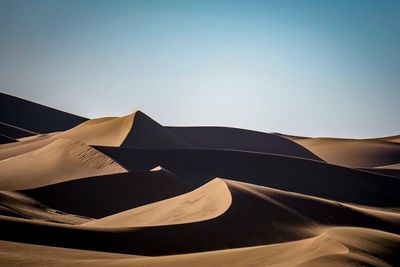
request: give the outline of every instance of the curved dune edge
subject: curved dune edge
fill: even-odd
[[[136,112],[126,116],[120,117],[110,117],[94,119],[85,122],[73,128],[63,132],[55,136],[55,138],[67,138],[73,140],[82,142],[91,145],[114,146],[120,146],[128,135],[132,128]]]
[[[146,205],[133,209],[99,219],[88,223],[82,224],[82,226],[107,227],[127,227],[156,226],[197,222],[211,219],[219,216],[225,212],[230,206],[232,201],[232,197],[227,185],[223,180],[217,178],[211,181],[197,189],[188,193],[175,197]],[[159,170],[157,167],[153,172]]]
[[[189,193],[182,199],[184,195],[144,206],[111,216],[104,222],[104,218],[94,223],[86,223],[79,225],[70,225],[1,216],[0,223],[4,230],[1,234],[2,239],[56,246],[122,253],[152,256],[170,255],[218,250],[228,248],[237,248],[260,245],[277,244],[314,237],[324,232],[326,228],[349,226],[373,229],[400,234],[400,213],[394,211],[373,209],[353,206],[309,196],[229,180],[215,179],[213,181],[200,188]],[[221,189],[225,186],[232,199],[230,205],[225,211],[220,209],[219,216],[207,218],[210,209],[215,211],[215,204],[209,201],[212,197],[198,191]],[[199,199],[191,203],[184,203],[194,199],[186,196],[192,194]],[[135,216],[131,216],[134,210],[144,212]],[[181,202],[173,208],[169,204]],[[135,224],[142,217],[142,225]],[[18,232],[9,231],[18,227]],[[163,208],[171,210],[164,213]],[[179,209],[181,206],[187,210]],[[98,222],[103,222],[100,226]]]
[[[0,168],[1,172],[0,183],[0,190],[14,191],[39,187],[85,177],[86,177],[125,172],[127,171],[116,162],[104,154],[89,146],[80,142],[64,139],[58,139],[39,149],[0,161]]]
[[[228,217],[233,213],[240,217],[243,210],[248,209],[242,203],[245,198],[262,200],[257,204],[257,212],[269,213],[268,222],[283,224],[287,220],[296,221],[299,227],[291,226],[296,229],[291,236],[295,239],[301,236],[309,235],[309,231],[302,227],[314,227],[318,225],[329,225],[325,216],[309,210],[308,206],[316,210],[323,209],[330,212],[332,216],[361,218],[365,216],[400,226],[400,214],[389,210],[382,210],[342,203],[317,197],[291,192],[226,179],[216,178],[206,184],[188,193],[182,195],[146,205],[82,224],[82,226],[99,227],[152,227],[166,225],[184,224]],[[265,215],[259,215],[253,219],[261,219]],[[281,220],[284,215],[285,220]]]
[[[346,227],[333,227],[324,229],[322,233],[314,237],[296,241],[270,245],[196,253],[168,256],[149,257],[63,248],[45,246],[11,242],[7,241],[0,241],[1,252],[0,259],[4,264],[23,264],[28,266],[41,264],[54,265],[64,264],[67,260],[69,264],[77,264],[81,266],[129,266],[138,267],[145,266],[149,267],[154,266],[175,267],[186,266],[198,267],[207,266],[231,266],[235,267],[260,266],[273,266],[277,267],[290,266],[358,266],[367,264],[380,267],[395,266],[399,261],[394,248],[400,247],[400,236],[381,231],[364,228]]]

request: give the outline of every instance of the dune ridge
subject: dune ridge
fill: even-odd
[[[365,139],[313,138],[224,127],[181,127],[163,126],[139,110],[126,116],[88,119],[1,93],[0,137],[0,182],[0,266],[63,266],[67,265],[90,266],[241,266],[307,267],[318,266],[400,266],[400,178],[400,145],[396,136]]]

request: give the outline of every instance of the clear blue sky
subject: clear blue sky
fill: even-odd
[[[121,115],[140,109],[164,125],[215,125],[239,127],[263,131],[315,136],[367,137],[400,134],[400,1],[277,1],[103,1],[36,1],[0,0],[0,90],[18,96],[89,117]]]

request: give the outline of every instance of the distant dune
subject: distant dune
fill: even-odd
[[[276,267],[297,266],[400,266],[400,138],[396,136],[368,139],[312,138],[223,127],[179,127],[163,126],[139,110],[126,116],[88,119],[1,93],[0,139],[0,266],[163,266],[168,267],[185,266],[272,266]]]
[[[363,140],[341,139],[329,138],[305,138],[296,140],[297,143],[305,147],[324,160],[331,163],[344,166],[355,167],[379,167],[379,166],[395,164],[399,163],[400,153],[400,144],[383,140],[373,140],[369,139]]]
[[[88,119],[52,108],[13,96],[2,93],[0,93],[0,106],[2,110],[0,113],[0,122],[30,131],[41,133],[45,133],[66,130],[79,124]]]
[[[317,160],[322,160],[308,150],[294,142],[278,135],[234,128],[222,127],[169,127],[173,132],[185,139],[197,148],[208,149],[227,149],[248,151],[269,153],[293,156]]]

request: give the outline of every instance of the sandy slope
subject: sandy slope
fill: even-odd
[[[78,214],[95,218],[99,218],[164,199],[176,196],[187,192],[191,190],[191,186],[183,179],[162,168],[153,171],[122,173],[92,177],[85,179],[79,179],[23,191],[24,193],[49,206],[69,213]]]
[[[212,266],[235,266],[239,267],[262,266],[272,266],[277,267],[294,266],[368,266],[367,264],[375,266],[395,266],[400,263],[396,255],[395,249],[400,246],[400,236],[385,232],[361,228],[340,227],[342,228],[327,228],[318,236],[303,240],[273,245],[235,249],[180,255],[157,257],[146,257],[100,252],[33,245],[3,241],[0,241],[1,250],[0,257],[4,263],[10,266],[21,264],[28,266],[35,266],[39,264],[43,266],[50,266],[63,264],[67,262],[81,266],[131,266],[135,267],[144,266],[163,266],[168,267],[191,266],[195,267]]]
[[[129,115],[123,117],[109,118],[102,118],[90,120],[58,135],[57,138],[67,138],[83,142],[90,145],[115,146],[146,147],[144,148],[182,148],[190,146],[189,144],[181,139],[169,130],[153,120],[141,111],[137,111]]]
[[[214,218],[225,212],[231,204],[232,198],[229,190],[225,182],[219,179],[215,179],[207,184],[191,192],[171,199],[153,203],[135,209],[129,210],[84,224],[88,226],[123,227],[136,227],[150,225],[162,225],[188,223]]]
[[[55,141],[55,139],[51,139],[51,135],[42,135],[44,136],[39,136],[25,140],[17,142],[5,144],[0,145],[0,160],[2,160],[20,155],[26,153],[31,152],[35,150],[43,147]]]
[[[17,142],[17,140],[5,135],[1,134],[0,135],[0,144],[5,144],[10,143]]]
[[[122,117],[117,117],[101,118],[89,120],[71,129],[61,133],[54,138],[66,138],[82,142],[91,145],[117,146],[121,145],[131,130],[135,114],[135,113]]]
[[[400,203],[400,196],[397,191],[400,186],[400,179],[357,170],[306,159],[269,154],[238,151],[193,149],[189,150],[150,150],[122,148],[95,147],[119,162],[130,171],[148,169],[156,165],[162,165],[179,176],[184,177],[191,182],[197,185],[208,181],[214,177],[228,177],[232,179],[305,194],[312,195],[344,202],[350,202],[365,205],[387,207],[398,207]]]
[[[25,218],[35,220],[57,222],[67,224],[81,224],[89,221],[90,219],[79,216],[69,214],[56,210],[52,209],[33,199],[25,195],[18,192],[14,192],[0,191],[0,214],[3,215],[21,218]]]
[[[399,136],[375,139],[353,139],[331,138],[314,138],[302,137],[279,134],[279,135],[295,142],[312,152],[322,159],[328,162],[344,166],[363,168],[369,168],[400,163],[399,162],[400,154],[400,144],[396,141]]]
[[[0,183],[0,190],[19,190],[38,187],[70,180],[85,177],[125,172],[126,170],[117,163],[102,153],[82,143],[73,141],[66,139],[59,139],[39,149],[0,161],[0,168],[1,172]]]
[[[228,149],[250,151],[287,155],[317,160],[321,159],[308,150],[294,142],[278,135],[248,130],[225,127],[167,127],[172,131],[179,136],[185,139],[195,147],[205,149]]]
[[[144,148],[189,148],[191,145],[168,129],[157,123],[141,111],[137,111],[124,117],[108,117],[88,120],[68,130],[40,136],[21,138],[21,144],[17,144],[5,146],[0,146],[0,158],[4,158],[28,152],[41,147],[57,139],[69,139],[81,142],[90,145],[113,146],[124,146]],[[47,142],[42,140],[48,140]]]
[[[169,199],[115,215],[105,219],[100,219],[94,223],[83,224],[82,226],[66,226],[58,224],[42,222],[33,222],[29,220],[0,216],[0,227],[4,230],[0,234],[0,239],[48,245],[114,252],[147,255],[163,255],[196,252],[280,243],[313,237],[321,233],[321,227],[344,226],[364,227],[400,234],[400,213],[388,210],[380,210],[343,204],[314,197],[234,181],[217,179],[182,197]],[[224,195],[220,201],[211,201],[216,194]],[[135,227],[136,220],[146,227]],[[229,199],[226,187],[231,195],[231,202],[227,209]],[[8,231],[17,227],[18,232]]]
[[[400,185],[400,141],[399,136],[360,140],[329,138],[312,138],[265,133],[224,127],[164,127],[140,111],[123,117],[111,117],[90,120],[0,93],[0,142],[5,142],[0,147],[0,266],[34,265],[131,266],[383,266],[400,266],[400,196],[398,192]]]
[[[35,132],[40,133],[45,133],[66,130],[83,122],[88,119],[65,112],[17,97],[2,93],[0,93],[0,105],[1,109],[0,116],[0,122],[1,122]]]
[[[0,122],[0,134],[7,136],[14,139],[18,139],[18,138],[30,136],[37,135],[38,133],[31,131],[18,127],[11,125],[6,123]]]

